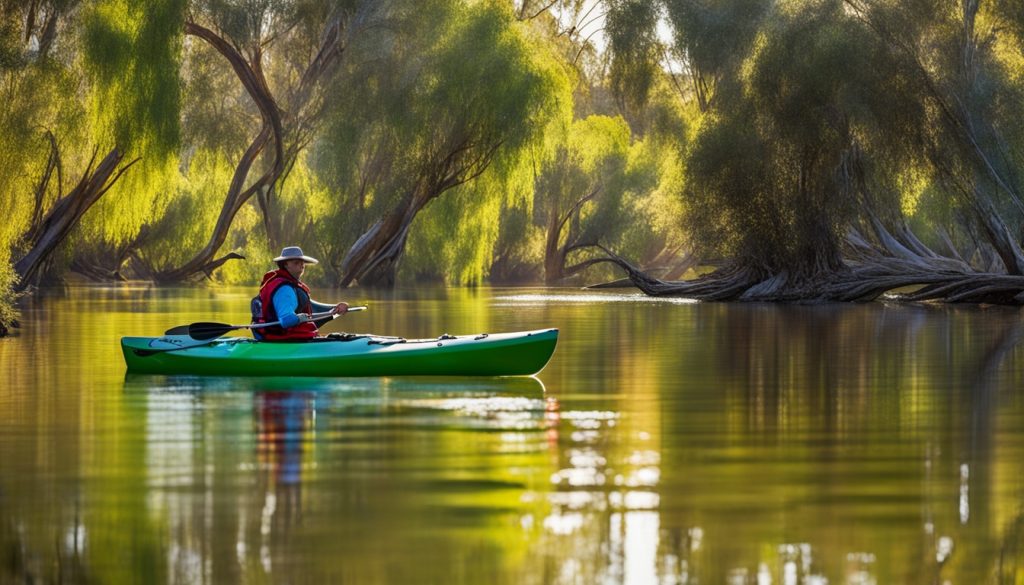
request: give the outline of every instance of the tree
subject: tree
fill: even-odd
[[[13,246],[16,267],[22,288],[42,281],[56,253],[72,235],[89,229],[98,237],[116,237],[132,231],[133,207],[122,209],[116,221],[92,223],[98,213],[87,214],[94,206],[102,208],[111,197],[102,197],[133,163],[120,164],[126,152],[143,151],[142,144],[153,146],[155,158],[172,151],[177,143],[176,125],[165,126],[166,115],[176,119],[176,89],[163,72],[177,37],[164,32],[157,23],[181,9],[181,3],[173,0],[150,3],[147,14],[112,1],[83,4],[66,0],[4,5],[4,91],[9,98],[2,115],[14,138],[13,149],[4,154],[13,179],[5,182],[4,198],[11,198],[12,230],[3,238],[4,247]],[[62,137],[68,142],[96,142],[114,145],[97,163],[98,149],[61,152]],[[36,178],[30,188],[17,172],[31,166],[34,159],[44,163]],[[63,178],[82,170],[77,185],[65,194]],[[138,55],[139,66],[125,69],[124,52]],[[26,46],[19,51],[9,32],[16,32]]]
[[[178,267],[160,270],[153,276],[162,281],[178,281],[199,274],[207,274],[238,254],[214,258],[226,239],[233,220],[244,204],[255,195],[261,209],[266,233],[272,245],[280,243],[282,234],[274,214],[275,194],[299,154],[308,143],[322,113],[322,84],[332,75],[353,38],[369,22],[379,3],[361,1],[321,3],[264,0],[260,2],[196,2],[184,25],[185,33],[211,46],[230,66],[259,112],[260,125],[237,163],[215,226],[207,244],[190,259]],[[276,44],[287,44],[288,55],[305,55],[306,59],[291,61],[282,50],[280,58],[291,67],[279,80],[277,92],[273,91],[265,72],[267,55]],[[261,173],[254,181],[248,179],[257,164]],[[290,34],[299,38],[287,43],[282,39]],[[308,34],[310,30],[321,30],[317,37]]]
[[[1011,110],[1018,101],[999,99],[994,88],[1010,89],[991,59],[994,37],[982,43],[972,31],[979,4],[965,1],[958,13],[942,3],[836,2],[806,2],[798,12],[738,2],[744,16],[728,30],[740,40],[758,38],[758,43],[738,43],[746,57],[724,59],[710,27],[702,27],[708,8],[696,4],[666,2],[681,51],[697,75],[695,94],[711,86],[708,113],[686,162],[686,224],[707,253],[719,253],[731,259],[724,268],[694,282],[667,283],[641,275],[618,256],[610,260],[626,268],[641,287],[654,294],[679,294],[708,299],[778,300],[818,298],[844,300],[868,300],[899,286],[924,285],[909,298],[1018,302],[1024,280],[1018,279],[1019,246],[999,211],[1002,204],[1018,206],[1019,198],[1011,170],[1012,140],[991,123],[995,109]],[[996,251],[1010,275],[978,274],[978,267],[934,252],[910,231],[903,209],[907,179],[913,172],[931,174],[933,184],[974,220],[964,228]],[[703,83],[707,72],[715,72],[712,85]]]
[[[539,209],[545,229],[544,279],[549,285],[581,272],[592,263],[587,261],[567,266],[568,256],[573,252],[598,245],[618,224],[621,230],[622,206],[627,179],[627,168],[630,145],[630,130],[623,119],[603,116],[592,116],[573,123],[566,144],[559,148],[553,163],[545,168],[538,178],[537,192],[542,203]]]
[[[337,213],[368,223],[340,259],[336,256],[344,246],[335,245],[329,254],[340,284],[392,286],[414,221],[428,204],[454,189],[467,184],[489,172],[507,178],[519,168],[520,158],[538,145],[551,121],[568,115],[567,73],[544,52],[534,52],[523,26],[516,22],[508,7],[489,2],[474,4],[451,1],[433,3],[428,10],[418,5],[407,20],[397,19],[404,34],[393,38],[378,58],[350,74],[367,80],[361,87],[342,95],[330,127],[318,149],[316,165],[326,182],[338,191]],[[353,231],[333,229],[333,241],[351,241]],[[337,220],[325,219],[324,225],[334,225]]]

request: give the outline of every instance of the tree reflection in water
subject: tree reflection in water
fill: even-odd
[[[699,348],[658,341],[678,336],[678,324],[648,323],[646,351],[662,348],[646,369],[622,368],[621,387],[631,388],[610,411],[568,410],[564,399],[557,419],[560,460],[545,501],[548,513],[523,521],[529,531],[542,526],[535,550],[545,561],[544,575],[555,582],[802,583],[958,582],[995,574],[1012,583],[1021,572],[1021,468],[1018,447],[999,436],[1019,436],[1017,406],[1000,420],[1000,405],[1020,404],[1014,388],[1024,387],[1018,357],[1023,330],[1016,310],[987,309],[1005,317],[981,321],[977,308],[854,306],[703,306],[691,326],[703,332]],[[628,403],[635,400],[656,400],[656,416]],[[634,382],[639,373],[651,382],[650,394]],[[648,417],[644,430],[635,428],[639,417]]]
[[[7,384],[0,413],[0,582],[51,582],[650,583],[811,583],[823,576],[831,583],[1016,583],[1024,570],[1024,365],[1018,312],[991,308],[884,306],[666,305],[588,300],[572,305],[545,298],[537,310],[564,328],[555,361],[542,374],[548,389],[535,380],[371,380],[125,378],[113,333],[98,343],[97,334],[196,320],[213,306],[247,300],[250,292],[225,300],[202,290],[185,302],[170,292],[162,313],[149,313],[131,297],[75,297],[27,313],[26,336],[0,344],[0,368]],[[392,303],[368,329],[395,330],[407,322],[428,331],[458,318],[467,329],[481,317],[506,330],[527,312],[498,309],[481,293],[452,314],[450,300]]]

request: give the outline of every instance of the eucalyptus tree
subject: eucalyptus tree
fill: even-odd
[[[1001,3],[967,0],[957,3],[918,3],[908,5],[888,2],[851,0],[846,3],[896,55],[914,64],[914,88],[929,106],[932,125],[927,152],[936,185],[950,194],[951,203],[965,216],[964,226],[979,247],[993,250],[1001,265],[1000,270],[1012,275],[1024,274],[1024,259],[1018,234],[1024,223],[1023,183],[1020,169],[1024,161],[1024,87],[1018,74],[1024,65],[1020,47],[1021,10]]]
[[[554,121],[568,119],[570,102],[567,72],[542,45],[532,44],[527,28],[514,19],[510,7],[487,2],[479,3],[456,0],[438,0],[409,6],[393,20],[395,35],[379,39],[379,47],[367,47],[369,56],[353,66],[346,77],[364,80],[358,84],[345,83],[336,93],[330,123],[316,151],[315,165],[321,177],[337,194],[336,210],[320,220],[321,240],[329,243],[323,248],[340,284],[393,285],[410,233],[422,210],[442,196],[464,187],[482,197],[498,196],[498,190],[471,184],[486,175],[497,184],[520,175],[532,152],[540,149],[545,133]]]

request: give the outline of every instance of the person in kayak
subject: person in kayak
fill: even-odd
[[[321,303],[311,299],[310,289],[301,279],[307,264],[317,264],[319,260],[305,255],[299,246],[290,246],[283,249],[280,256],[274,259],[279,269],[268,272],[264,275],[258,297],[253,299],[253,311],[254,323],[270,323],[280,320],[280,324],[253,330],[255,336],[259,339],[271,341],[301,341],[313,339],[318,336],[318,328],[309,315],[315,313],[328,312],[341,315],[347,312],[349,304],[342,302],[333,305]]]

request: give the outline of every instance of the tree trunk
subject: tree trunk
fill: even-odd
[[[28,238],[29,250],[14,266],[20,277],[19,290],[38,284],[44,267],[50,259],[53,253],[80,221],[84,215],[116,182],[139,158],[118,169],[124,155],[115,146],[94,169],[95,154],[78,184],[66,195],[58,199],[38,224]]]
[[[905,301],[932,301],[1024,305],[1024,276],[951,269],[948,259],[941,258],[933,262],[918,260],[913,261],[881,255],[863,239],[854,244],[860,252],[858,260],[847,263],[843,268],[797,279],[786,273],[776,274],[766,278],[752,270],[735,265],[728,266],[693,281],[667,281],[651,277],[620,257],[602,247],[607,256],[601,260],[621,266],[634,285],[648,295],[682,297],[708,301],[785,302],[831,301],[850,302],[872,301],[896,289],[918,286],[918,290],[891,296]]]
[[[390,288],[395,285],[398,265],[403,253],[409,230],[416,215],[428,201],[437,195],[420,200],[415,193],[410,193],[404,198],[403,202],[375,224],[359,238],[349,251],[342,264],[343,275],[339,284],[344,287],[356,282],[363,286]]]
[[[338,63],[348,42],[374,9],[370,1],[348,22],[347,35],[343,33],[343,22],[340,15],[330,20],[324,28],[318,52],[306,69],[287,106],[290,117],[280,107],[271,92],[262,70],[262,51],[258,47],[247,61],[237,48],[209,29],[191,21],[186,23],[185,32],[206,41],[227,60],[245,89],[260,111],[263,126],[238,163],[213,232],[206,246],[180,267],[162,271],[154,276],[158,281],[169,282],[181,281],[199,274],[209,274],[229,259],[243,257],[235,253],[214,258],[228,236],[235,215],[253,195],[257,195],[269,241],[274,242],[281,238],[280,225],[274,220],[273,194],[300,151],[303,140],[321,114],[321,104],[313,102],[314,88]],[[269,144],[273,150],[266,172],[246,189],[245,185],[253,165]],[[293,148],[285,148],[286,120],[294,136]]]
[[[503,141],[497,140],[484,146],[473,147],[471,139],[463,138],[450,141],[449,147],[425,166],[420,178],[395,208],[376,223],[353,244],[342,263],[342,277],[338,285],[344,287],[356,283],[364,286],[392,288],[396,281],[397,270],[412,223],[419,212],[431,201],[451,189],[479,177],[489,166]]]
[[[254,51],[252,62],[247,61],[234,46],[212,31],[190,20],[185,25],[185,32],[207,42],[227,60],[245,89],[258,108],[262,119],[262,128],[250,144],[237,165],[216,225],[206,246],[180,267],[162,271],[155,275],[156,280],[163,282],[173,282],[185,280],[199,274],[206,274],[222,264],[227,257],[214,258],[226,239],[235,216],[242,206],[256,193],[265,190],[269,191],[279,178],[284,167],[282,114],[270,91],[262,72],[261,62],[262,54],[259,50]],[[252,166],[267,145],[272,143],[273,153],[269,168],[259,179],[247,188],[243,189]]]
[[[563,215],[559,216],[557,211],[553,211],[547,228],[544,265],[545,283],[551,285],[581,270],[577,269],[570,274],[566,273],[565,263],[569,252],[575,249],[595,244],[581,244],[576,241],[579,235],[574,235],[575,230],[571,226],[570,231],[565,243],[559,247],[565,225],[571,221],[578,220],[579,214],[584,204],[590,201],[600,194],[602,186],[598,185],[590,192],[577,200]]]
[[[553,284],[563,278],[562,268],[565,262],[565,258],[558,245],[561,233],[561,228],[564,223],[559,221],[559,218],[553,213],[547,228],[544,261],[544,279],[546,284]]]
[[[226,239],[235,215],[257,190],[263,188],[272,178],[270,173],[265,174],[247,189],[242,189],[252,164],[270,139],[270,129],[266,124],[243,155],[237,166],[216,224],[210,239],[205,247],[179,268],[161,271],[153,276],[159,282],[179,282],[198,274],[208,274],[215,268],[221,265],[224,257],[215,260],[215,255]]]

